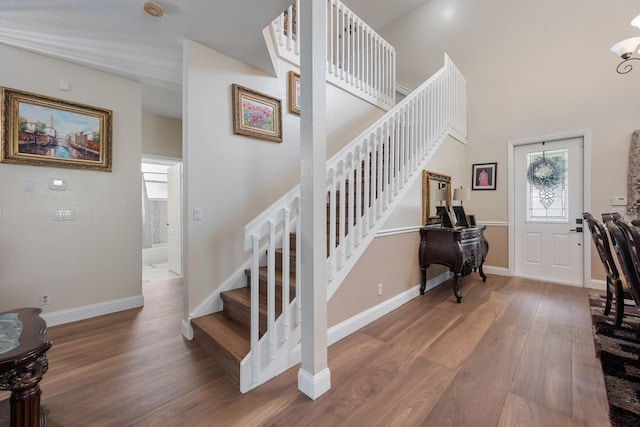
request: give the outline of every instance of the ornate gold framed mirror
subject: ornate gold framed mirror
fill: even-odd
[[[447,175],[442,174],[426,170],[423,170],[422,177],[422,223],[423,225],[440,223],[440,218],[437,214],[437,206],[444,206],[448,209],[451,204],[451,177]]]

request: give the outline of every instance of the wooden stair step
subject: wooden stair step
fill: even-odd
[[[216,360],[221,364],[228,376],[238,384],[240,383],[240,363],[250,350],[250,335],[249,331],[227,317],[221,312],[216,313],[196,318],[191,320],[194,330],[195,338],[202,347]]]
[[[268,274],[268,270],[266,266],[260,266],[259,269],[259,282],[261,286],[265,286],[267,282]],[[283,279],[282,271],[278,267],[274,273],[276,288],[281,287]],[[294,287],[295,283],[295,271],[290,271],[289,279],[290,287]],[[246,269],[245,274],[247,278],[247,285],[250,287],[251,269]]]
[[[235,322],[241,327],[249,331],[251,319],[251,289],[248,287],[245,287],[223,292],[220,295],[224,303],[223,310],[227,317]],[[258,309],[259,315],[259,335],[262,336],[266,330],[267,314],[267,299],[265,290],[261,290],[259,298],[259,305]],[[281,292],[276,291],[275,310],[276,318],[282,313],[282,296]],[[295,287],[290,291],[291,299],[295,296]]]
[[[296,271],[296,256],[295,246],[291,247],[290,248],[290,269],[291,273],[295,273]],[[279,248],[275,250],[276,265],[281,266],[282,266],[283,258],[283,252],[282,248]]]

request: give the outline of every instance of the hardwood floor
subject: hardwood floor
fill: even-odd
[[[483,283],[474,274],[461,279],[463,301],[457,305],[448,282],[333,345],[328,352],[333,388],[314,402],[297,391],[297,367],[243,396],[199,346],[180,336],[182,297],[181,284],[144,284],[145,308],[50,328],[47,335],[54,343],[49,353],[49,370],[42,383],[42,404],[48,416],[48,426],[352,426],[565,426],[609,426],[607,401],[600,364],[594,353],[587,290],[492,275]]]

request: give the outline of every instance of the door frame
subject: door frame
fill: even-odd
[[[568,139],[581,137],[583,141],[583,212],[590,212],[591,208],[591,131],[588,129],[563,133],[508,141],[508,242],[510,250],[508,252],[508,272],[509,276],[514,276],[515,272],[515,169],[514,163],[515,159],[515,147],[524,145]],[[584,235],[583,240],[583,287],[593,287],[591,276],[591,238]],[[588,233],[587,228],[583,225],[583,233]]]
[[[182,164],[182,174],[184,174],[184,162],[182,158],[148,154],[143,153],[141,156],[140,163],[155,163],[169,166],[173,166],[177,164]],[[184,237],[184,181],[181,177],[180,201],[179,202],[181,207],[180,212],[180,225],[179,225],[181,237],[180,246],[182,270],[182,277],[184,277],[184,245],[183,241]]]

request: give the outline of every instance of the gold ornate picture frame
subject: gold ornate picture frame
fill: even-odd
[[[282,142],[282,121],[281,100],[239,85],[235,84],[232,85],[233,97],[233,121],[234,133],[254,138],[278,142]]]
[[[295,114],[300,115],[301,108],[300,103],[300,75],[293,71],[289,71],[288,76],[288,112]]]
[[[112,111],[95,107],[9,88],[3,87],[0,90],[2,148],[0,161],[6,163],[67,168],[85,169],[110,172],[112,159]]]

